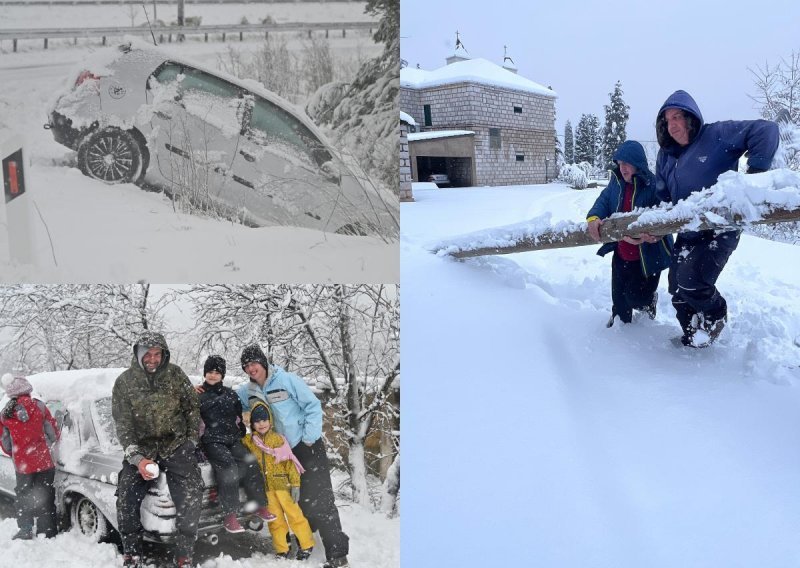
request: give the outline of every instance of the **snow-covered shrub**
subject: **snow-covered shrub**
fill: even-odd
[[[570,185],[574,189],[585,189],[588,184],[588,177],[583,168],[575,164],[562,165],[559,175],[559,180],[563,181]]]
[[[582,161],[576,165],[582,170],[583,170],[587,178],[587,179],[593,176],[595,172],[594,166],[588,162]]]

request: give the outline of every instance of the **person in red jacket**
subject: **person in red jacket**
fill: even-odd
[[[54,479],[55,467],[50,451],[50,445],[58,441],[59,433],[56,422],[43,402],[31,398],[32,387],[27,378],[5,374],[1,381],[9,400],[0,413],[0,425],[2,429],[0,440],[3,451],[12,457],[16,474],[16,511],[19,530],[13,538],[27,540],[34,539],[34,518],[38,519],[36,532],[50,539],[57,534]]]

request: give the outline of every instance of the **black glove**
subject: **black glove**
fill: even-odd
[[[17,403],[17,399],[12,397],[4,408],[3,407],[2,413],[3,417],[8,418],[12,418],[14,415],[14,411],[16,407]]]
[[[194,452],[196,458],[198,462],[204,462],[208,461],[207,457],[204,452],[201,445],[197,445],[199,446],[195,447]]]
[[[243,421],[239,421],[238,425],[240,436],[240,438],[244,438],[247,434],[247,429]]]

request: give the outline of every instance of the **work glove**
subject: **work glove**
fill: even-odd
[[[300,487],[298,486],[294,486],[290,487],[290,495],[294,503],[299,503],[300,495]]]

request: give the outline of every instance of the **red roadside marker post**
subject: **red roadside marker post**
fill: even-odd
[[[3,226],[0,230],[0,254],[4,254],[13,264],[33,264],[33,236],[30,203],[30,195],[26,177],[26,168],[23,155],[23,146],[20,140],[12,138],[0,144],[0,160],[4,192],[2,207]]]

